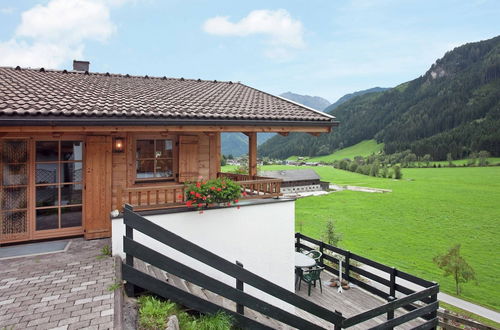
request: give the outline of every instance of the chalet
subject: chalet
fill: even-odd
[[[320,176],[312,169],[303,169],[299,170],[291,170],[269,171],[264,171],[260,173],[262,176],[280,179],[282,180],[281,187],[281,193],[288,194],[313,191],[318,191],[323,190],[323,184],[320,179]]]
[[[182,205],[183,182],[220,176],[220,132],[243,132],[249,137],[249,174],[232,177],[242,182],[254,180],[251,188],[260,187],[252,197],[257,198],[273,197],[279,193],[279,180],[264,178],[255,179],[257,169],[256,138],[258,132],[276,132],[286,136],[289,132],[307,132],[315,135],[330,131],[336,124],[334,117],[236,82],[210,80],[141,76],[89,72],[89,62],[74,61],[74,71],[1,67],[0,73],[0,244],[79,235],[83,235],[88,239],[111,236],[110,210],[121,210],[124,203],[132,204],[138,209],[159,209]]]
[[[295,232],[295,200],[279,198],[282,179],[257,176],[257,132],[276,132],[285,136],[290,132],[307,132],[315,135],[329,131],[337,124],[333,117],[239,83],[163,77],[136,76],[89,72],[87,63],[76,62],[73,71],[17,68],[0,68],[0,244],[83,235],[88,239],[111,237],[112,253],[125,259],[120,270],[127,294],[134,295],[142,288],[202,313],[226,312],[235,318],[238,327],[251,329],[284,328],[283,324],[297,329],[349,328],[393,328],[405,322],[410,328],[431,329],[437,325],[437,297],[439,285]],[[184,207],[185,183],[200,178],[229,177],[239,182],[248,200],[239,201],[237,206],[214,207],[202,212]],[[220,173],[221,132],[244,132],[249,138],[249,174]],[[321,267],[310,272],[330,271],[319,279],[319,288],[310,296],[296,287],[296,276],[305,278],[300,270],[317,262]],[[336,289],[324,290],[323,284],[331,279],[332,273],[361,287],[339,297]],[[323,251],[322,257],[307,264],[300,262],[306,257],[298,251],[312,249]],[[405,287],[406,281],[423,288],[418,291]],[[121,290],[115,290],[115,301],[119,301]],[[403,314],[404,307],[412,312]]]

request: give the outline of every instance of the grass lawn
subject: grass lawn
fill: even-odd
[[[374,140],[365,140],[355,145],[339,150],[332,154],[328,155],[311,158],[308,159],[308,161],[313,162],[329,162],[346,158],[354,159],[355,156],[361,156],[365,157],[378,152],[382,150],[384,146],[384,143],[379,144]],[[287,158],[290,160],[297,160],[298,156],[294,156]]]
[[[451,279],[442,276],[442,272],[433,264],[432,259],[436,254],[444,252],[455,243],[461,243],[463,254],[476,271],[478,283],[464,283],[461,298],[498,310],[500,309],[500,281],[497,273],[500,267],[500,167],[403,169],[403,180],[381,179],[326,167],[313,167],[323,179],[334,183],[393,189],[392,193],[385,194],[344,191],[322,196],[302,198],[296,202],[296,228],[313,237],[320,238],[326,222],[330,219],[335,220],[337,230],[343,234],[342,247],[372,259],[401,269],[430,280],[435,280],[441,284],[441,290],[454,295],[454,284]],[[286,166],[264,166],[263,170],[291,169],[298,167]]]

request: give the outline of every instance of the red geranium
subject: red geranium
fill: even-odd
[[[191,207],[192,205],[192,201],[188,200],[186,203],[187,208],[188,207]]]

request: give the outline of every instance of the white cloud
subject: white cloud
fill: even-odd
[[[230,22],[228,16],[216,16],[205,21],[203,25],[203,30],[207,33],[222,36],[238,36],[243,37],[253,35],[264,35],[268,37],[268,41],[271,47],[264,52],[271,57],[275,57],[278,53],[289,54],[288,50],[302,48],[306,45],[303,39],[303,26],[300,20],[293,19],[288,11],[281,9],[277,10],[257,10],[251,11],[248,15],[237,22]]]
[[[82,58],[86,40],[93,40],[104,42],[117,30],[110,18],[109,5],[106,1],[94,0],[51,0],[45,5],[38,5],[22,13],[21,22],[17,28],[15,34],[10,40],[0,43],[0,65],[15,66],[17,65],[35,67],[58,68],[70,59]]]

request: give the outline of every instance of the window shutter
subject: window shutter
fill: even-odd
[[[198,177],[198,171],[199,167],[198,160],[198,136],[179,136],[179,182],[196,181]]]

